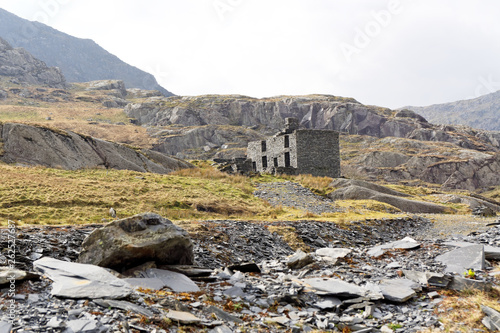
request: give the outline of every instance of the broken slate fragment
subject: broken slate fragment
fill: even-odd
[[[196,324],[201,323],[202,320],[194,315],[188,312],[170,310],[166,315],[167,318],[175,322],[177,322],[181,324]]]
[[[87,333],[91,333],[98,332],[97,321],[93,320],[88,320],[78,319],[76,320],[71,320],[67,322],[66,323],[67,330],[66,331],[70,332]]]
[[[207,308],[205,312],[209,314],[213,314],[220,320],[227,321],[225,322],[243,323],[243,320],[228,313],[212,305]]]
[[[8,267],[0,267],[0,286],[2,285],[9,284],[13,277],[16,281],[19,281],[27,279],[31,279],[37,277],[38,277],[38,275],[31,273],[26,272],[18,269],[12,269]]]
[[[406,278],[418,283],[419,283],[423,286],[433,286],[442,288],[446,288],[449,284],[451,280],[451,277],[443,274],[431,272],[423,272],[408,270],[403,270],[403,273]]]
[[[460,291],[466,290],[475,289],[482,291],[491,291],[493,285],[489,282],[480,280],[468,279],[454,274],[453,278],[448,287],[450,289]]]
[[[320,248],[315,251],[316,255],[323,257],[328,257],[334,259],[343,258],[353,251],[351,249],[341,248]]]
[[[12,324],[8,323],[9,322],[0,321],[0,332],[11,332],[12,328]]]
[[[485,259],[496,260],[500,260],[500,249],[499,247],[495,247],[488,245],[484,245],[484,247]],[[444,245],[448,246],[452,246],[461,248],[470,246],[475,245],[481,245],[483,244],[478,244],[466,242],[445,242]]]
[[[95,303],[105,308],[116,308],[137,313],[143,315],[147,317],[153,317],[154,313],[147,309],[127,301],[111,300],[97,299],[92,301],[96,302]]]
[[[124,281],[128,283],[135,288],[139,288],[156,290],[160,290],[166,286],[164,282],[160,279],[156,278],[125,278]]]
[[[287,262],[287,266],[292,269],[299,269],[313,262],[313,259],[311,255],[306,253],[299,249],[293,254],[293,255],[289,257]]]
[[[481,305],[481,309],[485,314],[489,320],[489,325],[491,326],[490,330],[500,330],[500,313],[497,311],[487,306]]]
[[[415,296],[416,296],[415,290],[419,291],[421,289],[420,285],[410,280],[406,279],[393,279],[389,280],[382,280],[379,287],[385,299],[392,302],[396,302],[401,303],[405,302]]]
[[[354,284],[351,284],[338,279],[332,278],[325,279],[319,278],[310,278],[302,280],[304,284],[312,289],[316,290],[318,295],[329,295],[348,298],[353,298],[366,296],[368,292],[365,288],[360,287]]]
[[[409,237],[405,237],[405,238],[397,241],[384,244],[376,246],[370,249],[367,254],[372,257],[378,257],[384,254],[388,251],[397,249],[401,249],[405,250],[414,249],[420,247],[420,243]]]
[[[141,273],[145,278],[155,278],[161,280],[165,286],[171,289],[175,292],[195,292],[200,291],[199,287],[189,278],[183,274],[175,272],[153,268]]]
[[[53,281],[51,295],[70,298],[89,298],[93,299],[98,298],[123,298],[127,296],[132,292],[132,288],[129,284],[110,273],[103,268],[98,266],[68,262],[46,257],[34,261],[33,266],[47,276]]]
[[[446,253],[435,258],[435,261],[440,262],[446,265],[445,272],[452,272],[456,273],[461,274],[465,272],[469,269],[480,270],[484,270],[485,266],[485,260],[484,245],[473,245],[467,247],[459,248]]]
[[[342,303],[343,302],[339,299],[335,297],[328,297],[323,300],[315,303],[314,302],[313,306],[320,309],[325,310],[333,309],[341,305]]]

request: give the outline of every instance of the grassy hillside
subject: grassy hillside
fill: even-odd
[[[388,217],[393,215],[385,210],[373,209],[381,204],[363,202],[357,203],[339,202],[338,206],[344,210],[340,213],[318,216],[292,208],[280,207],[273,208],[266,202],[253,196],[254,186],[257,182],[282,181],[289,179],[302,182],[306,185],[321,187],[325,179],[312,177],[282,178],[267,176],[250,178],[222,173],[202,161],[201,168],[181,170],[171,175],[146,174],[128,171],[99,169],[71,171],[38,167],[30,168],[0,164],[0,225],[6,225],[8,219],[18,221],[22,224],[75,224],[98,223],[104,218],[109,218],[108,213],[110,207],[116,208],[118,218],[148,211],[155,212],[174,220],[213,219],[287,220],[316,219],[342,221],[361,220],[365,218]],[[318,192],[326,188],[317,188]]]

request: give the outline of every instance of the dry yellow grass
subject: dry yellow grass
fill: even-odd
[[[275,210],[263,201],[250,195],[251,184],[238,183],[230,176],[215,179],[173,175],[144,174],[139,172],[99,169],[70,171],[37,167],[33,168],[18,167],[0,164],[0,222],[4,226],[9,218],[25,224],[72,224],[100,222],[102,218],[107,218],[109,207],[115,207],[119,218],[147,211],[155,212],[172,219],[239,218],[257,218],[262,215],[272,214]]]
[[[105,108],[100,101],[105,98],[101,92],[89,92],[72,90],[70,99],[55,98],[57,102],[41,102],[37,100],[12,97],[0,103],[0,122],[18,122],[28,124],[34,124],[67,130],[102,139],[131,145],[143,148],[150,148],[155,140],[148,135],[144,127],[131,125],[123,109],[115,108]],[[89,95],[92,101],[79,100],[75,98]],[[47,94],[56,89],[47,89]],[[116,125],[121,122],[126,125]]]
[[[494,288],[492,292],[488,293],[473,290],[459,293],[443,293],[444,299],[439,305],[436,314],[445,328],[442,330],[430,330],[421,331],[426,333],[437,332],[471,332],[476,329],[488,331],[481,322],[484,315],[479,306],[485,305],[494,309],[500,312],[500,305],[498,301],[500,297],[500,293],[498,289]]]

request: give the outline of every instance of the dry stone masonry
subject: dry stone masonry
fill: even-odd
[[[328,130],[319,130],[299,129],[299,120],[295,118],[285,118],[285,129],[274,136],[262,141],[253,141],[248,144],[247,152],[247,156],[252,162],[254,171],[261,172],[274,172],[288,174],[310,174],[314,176],[325,176],[336,178],[340,176],[340,165],[339,132]]]

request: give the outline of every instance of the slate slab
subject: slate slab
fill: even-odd
[[[485,314],[489,320],[488,323],[489,324],[491,328],[490,329],[500,330],[500,313],[497,311],[487,306],[481,305],[481,309]]]
[[[443,288],[447,288],[451,280],[451,277],[443,274],[431,272],[423,272],[408,270],[403,270],[403,273],[406,278],[418,283],[419,283],[423,286],[433,286]]]
[[[343,303],[342,302],[339,298],[333,297],[328,297],[323,300],[312,304],[315,307],[324,310],[333,309],[341,305]]]
[[[0,332],[10,333],[12,329],[12,324],[11,324],[7,322],[0,321]]]
[[[341,248],[320,248],[315,251],[316,255],[324,257],[327,257],[335,259],[339,258],[343,258],[353,251],[351,249]]]
[[[0,286],[9,284],[11,279],[13,278],[14,280],[19,281],[27,279],[31,279],[39,277],[38,275],[20,270],[18,269],[12,269],[8,267],[0,267]]]
[[[209,314],[215,314],[218,319],[221,320],[228,322],[241,323],[243,323],[243,320],[228,313],[212,305],[207,308],[205,312]]]
[[[170,310],[165,316],[175,322],[177,322],[183,324],[197,324],[201,322],[202,320],[194,315],[188,312]]]
[[[111,274],[103,268],[92,265],[75,263],[63,261],[48,257],[44,257],[34,262],[33,266],[47,276],[54,282],[52,286],[51,295],[56,296],[70,298],[109,298],[113,299],[126,297],[131,294],[132,288],[129,284]]]
[[[415,240],[409,237],[406,237],[397,241],[384,244],[376,246],[370,249],[366,254],[372,257],[378,257],[391,250],[400,249],[406,250],[418,248],[422,245]]]
[[[474,289],[482,291],[491,291],[493,285],[489,282],[480,280],[469,279],[456,275],[455,275],[449,285],[448,288],[454,290],[460,291]]]
[[[212,269],[194,266],[188,265],[163,265],[158,267],[158,268],[183,274],[189,277],[202,277],[209,276],[213,273]]]
[[[154,278],[158,279],[162,281],[166,287],[170,288],[173,292],[196,292],[200,291],[199,287],[189,278],[183,274],[166,270],[151,268],[140,274],[146,278]]]
[[[151,311],[145,308],[127,301],[113,300],[109,300],[97,299],[92,301],[96,302],[95,303],[105,308],[116,308],[137,313],[143,315],[147,317],[153,317],[154,313]]]
[[[379,287],[385,299],[389,301],[394,302],[402,303],[407,301],[413,297],[417,295],[415,291],[421,290],[420,285],[410,280],[406,279],[392,279],[390,280],[382,280]]]
[[[71,320],[66,322],[67,331],[70,330],[69,332],[87,333],[91,333],[98,332],[98,328],[97,323],[95,320],[88,320],[78,319],[76,320]]]
[[[480,270],[484,270],[485,266],[485,260],[484,245],[473,245],[471,246],[456,249],[436,257],[434,261],[440,262],[446,265],[445,272],[448,272],[461,274],[469,269]]]
[[[348,283],[339,279],[331,278],[324,279],[322,278],[310,278],[302,280],[305,285],[316,291],[318,295],[330,295],[340,297],[350,298],[363,297],[369,293],[366,289],[356,285]]]
[[[500,260],[500,247],[495,247],[493,246],[474,243],[466,242],[445,242],[444,245],[448,246],[452,246],[461,248],[470,246],[475,245],[483,245],[484,247],[485,259],[496,260]]]
[[[125,278],[123,280],[132,286],[136,288],[150,289],[155,290],[160,290],[166,286],[164,282],[161,279],[157,278]]]

